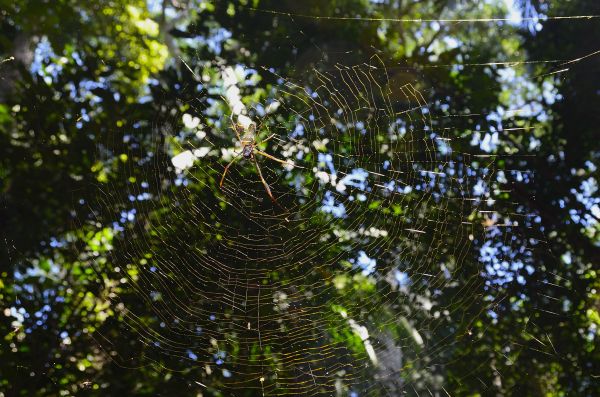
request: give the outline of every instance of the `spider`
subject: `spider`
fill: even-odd
[[[272,134],[265,139],[259,142],[256,141],[256,126],[254,122],[244,115],[238,117],[237,123],[232,120],[233,129],[242,148],[241,152],[235,155],[235,157],[226,165],[220,181],[220,187],[222,188],[226,175],[231,165],[236,161],[242,157],[253,162],[258,173],[260,179],[268,195],[273,202],[277,204],[277,201],[271,191],[270,187],[264,178],[260,167],[254,154],[258,154],[285,165],[289,165],[300,168],[305,168],[275,157],[256,148],[258,145],[268,141],[276,135]]]

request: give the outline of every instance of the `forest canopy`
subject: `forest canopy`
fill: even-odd
[[[0,396],[386,396],[409,395],[460,396],[600,396],[600,195],[598,185],[600,105],[600,2],[593,0],[489,0],[485,1],[407,0],[240,0],[54,1],[0,0]]]

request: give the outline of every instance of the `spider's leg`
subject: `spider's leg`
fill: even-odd
[[[229,168],[234,162],[240,158],[241,153],[239,153],[227,164],[222,175],[222,177],[220,181],[220,187],[222,187],[227,173]]]
[[[265,180],[263,176],[259,165],[255,157],[252,157],[253,160],[259,176],[261,181],[264,186],[267,193],[271,199],[274,203],[278,204],[277,201],[273,195],[270,188],[268,184]]]
[[[233,119],[233,114],[231,114],[230,117],[232,127],[240,144],[242,143],[242,140],[238,130],[239,126]]]
[[[299,168],[306,169],[306,168],[287,161],[282,160],[271,155],[267,153],[261,151],[257,149],[254,149],[254,152],[261,155],[278,162],[283,164],[288,165]]]
[[[263,140],[256,144],[261,144],[268,141],[277,135],[275,134],[271,134],[271,135],[267,137],[267,138]]]

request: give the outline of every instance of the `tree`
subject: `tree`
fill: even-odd
[[[549,21],[534,35],[507,23],[450,21],[503,17],[504,4],[465,4],[433,0],[419,3],[346,1],[318,2],[163,2],[159,4],[102,2],[84,6],[66,1],[49,5],[41,17],[30,1],[6,4],[0,53],[17,59],[1,63],[2,234],[5,242],[0,295],[3,305],[0,388],[8,395],[172,395],[356,394],[360,395],[421,394],[496,395],[594,394],[597,354],[594,347],[597,318],[597,230],[593,168],[598,148],[593,136],[594,77],[588,59],[564,64],[571,70],[557,74],[555,59],[575,59],[594,52],[592,40],[571,44],[570,37],[594,37],[595,21]],[[249,160],[231,167],[223,188],[218,188],[224,166],[238,152],[233,125],[242,113],[256,121],[260,150],[298,164],[294,168],[260,157],[261,174]],[[568,5],[549,4],[555,15],[596,15],[595,5],[582,0]],[[538,110],[509,117],[515,106]],[[261,178],[269,185],[278,203],[270,202]],[[570,136],[575,125],[580,131],[576,140]],[[515,57],[533,62],[513,65]]]

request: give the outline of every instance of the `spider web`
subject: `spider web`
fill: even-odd
[[[353,66],[337,65],[314,71],[302,80],[282,77],[267,69],[260,71],[274,82],[266,100],[246,105],[239,100],[242,90],[253,89],[253,72],[239,68],[223,68],[209,108],[186,102],[182,112],[156,124],[147,178],[141,186],[158,186],[155,198],[140,189],[127,192],[136,209],[121,212],[122,219],[139,219],[137,229],[125,229],[107,266],[121,274],[121,281],[130,286],[126,296],[115,294],[111,298],[123,321],[122,333],[142,342],[142,354],[173,374],[183,373],[191,386],[216,390],[215,382],[234,393],[244,390],[266,395],[305,395],[421,391],[442,388],[443,366],[458,358],[452,347],[471,336],[470,326],[506,297],[480,276],[487,265],[471,258],[479,256],[482,241],[506,244],[507,231],[521,214],[502,217],[494,211],[495,155],[465,153],[469,139],[451,126],[458,115],[438,115],[428,104],[418,82],[403,82],[401,70],[390,68],[377,56],[364,63]],[[218,185],[225,165],[241,151],[232,125],[239,120],[256,124],[256,141],[275,135],[260,149],[297,166],[288,166],[254,154],[277,201],[272,203],[251,160],[243,159],[232,165],[221,190]],[[105,189],[101,204],[110,208],[121,193]],[[107,350],[119,352],[118,342],[107,335],[97,339]],[[122,366],[128,366],[129,357],[113,357]]]
[[[549,368],[560,358],[550,336],[536,333],[538,310],[560,319],[569,301],[544,295],[549,304],[538,309],[530,296],[518,295],[523,273],[541,275],[534,281],[569,288],[572,281],[531,266],[542,258],[557,261],[551,252],[533,259],[534,252],[549,250],[538,217],[517,200],[520,187],[535,178],[528,169],[507,169],[504,159],[519,168],[520,150],[496,151],[498,133],[517,130],[527,132],[538,127],[531,107],[542,102],[535,97],[555,95],[552,75],[568,72],[570,67],[599,53],[594,51],[574,59],[511,60],[511,54],[501,54],[495,63],[459,57],[461,64],[437,61],[410,68],[376,55],[361,63],[362,50],[339,51],[336,45],[319,47],[308,37],[319,60],[306,69],[302,56],[289,75],[268,66],[227,65],[223,59],[208,60],[204,53],[180,62],[175,84],[151,81],[149,97],[158,102],[156,119],[149,126],[145,120],[134,123],[129,134],[115,129],[97,149],[98,164],[110,169],[95,203],[82,202],[98,220],[81,219],[82,230],[101,229],[80,255],[81,263],[93,263],[98,285],[89,285],[98,302],[110,302],[95,312],[99,329],[83,328],[117,367],[132,368],[147,366],[198,395],[451,395],[448,384],[471,384],[480,366],[492,375],[478,382],[488,391],[503,383],[503,373],[524,350],[534,350],[533,358],[554,356]],[[423,72],[443,68],[465,77],[488,73],[511,95],[510,106],[489,114],[454,114],[446,110],[458,99],[440,95],[434,79],[426,79]],[[401,18],[333,17],[254,9],[257,13],[332,23],[386,23],[459,26],[502,25],[511,18]],[[519,326],[504,336],[493,329],[502,313],[514,309]],[[515,68],[549,63],[556,67],[546,75],[515,77]],[[235,129],[257,141],[254,159],[245,159]],[[598,15],[573,15],[546,20],[595,20]],[[540,21],[536,16],[520,19],[530,28]],[[544,79],[544,94],[530,79]],[[18,327],[26,320],[13,307]],[[59,245],[78,239],[68,235]],[[496,121],[499,129],[484,130]],[[510,118],[524,113],[518,122]]]

